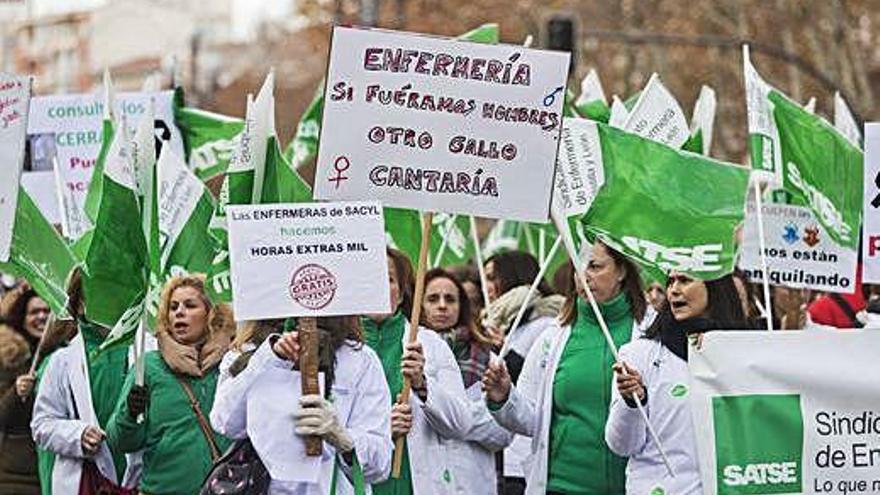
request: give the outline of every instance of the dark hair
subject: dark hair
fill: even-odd
[[[414,276],[412,266],[410,260],[403,252],[389,247],[387,250],[387,255],[391,260],[396,270],[400,296],[400,309],[407,318],[411,315],[413,307],[414,291]]]
[[[733,272],[731,275],[735,278],[740,280],[743,285],[745,293],[745,300],[741,302],[748,308],[748,312],[744,317],[748,319],[756,317],[759,313],[755,305],[754,300],[756,294],[755,289],[749,278],[747,273],[738,267],[735,267]],[[737,291],[738,297],[740,293]]]
[[[485,261],[485,267],[493,262],[495,275],[499,288],[499,296],[516,287],[523,285],[531,285],[538,274],[540,270],[539,264],[532,254],[522,251],[507,251],[492,256]],[[542,280],[537,289],[543,297],[549,295],[554,292],[546,281]]]
[[[27,306],[32,299],[41,297],[32,289],[28,289],[21,292],[13,301],[8,310],[6,317],[6,323],[15,331],[24,337],[29,343],[33,349],[38,340],[25,330],[25,323],[27,315]]]
[[[435,268],[428,271],[425,275],[425,288],[427,289],[428,284],[435,279],[442,278],[450,280],[454,285],[458,293],[459,301],[459,313],[455,323],[454,327],[466,326],[470,329],[473,325],[474,321],[471,305],[466,292],[461,282],[445,269],[441,268]],[[424,311],[422,311],[422,319],[421,324],[427,328]],[[423,306],[425,301],[422,301]]]
[[[636,322],[640,322],[644,319],[647,309],[647,302],[644,296],[644,290],[640,273],[638,267],[628,258],[604,243],[598,242],[604,247],[616,266],[624,271],[624,276],[621,286],[621,292],[625,294],[632,316]],[[560,312],[560,324],[565,325],[571,324],[575,319],[577,313],[576,302],[578,297],[575,285],[573,281],[567,288],[566,300]],[[571,272],[573,277],[574,271],[572,267]]]
[[[703,281],[707,291],[707,313],[704,318],[718,329],[725,329],[746,328],[748,324],[742,308],[741,299],[734,283],[732,273],[715,280]],[[673,315],[667,298],[657,318],[645,334],[646,338],[657,338],[665,327],[672,325],[681,325],[682,322],[676,321]]]
[[[68,316],[75,320],[85,315],[85,297],[82,284],[83,271],[81,266],[75,266],[68,277],[67,289],[66,293],[68,299],[66,309]]]

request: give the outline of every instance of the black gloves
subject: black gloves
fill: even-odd
[[[127,397],[127,403],[129,415],[132,419],[136,419],[141,414],[145,412],[149,405],[149,389],[145,386],[134,385],[131,389]]]

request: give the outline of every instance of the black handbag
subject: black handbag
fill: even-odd
[[[230,447],[214,464],[203,484],[200,495],[267,495],[270,482],[269,474],[248,438],[234,442]]]

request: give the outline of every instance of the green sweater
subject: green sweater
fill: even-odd
[[[150,393],[150,401],[142,423],[138,424],[129,415],[127,401],[128,394],[134,384],[134,372],[129,375],[106,431],[109,444],[123,452],[135,452],[144,448],[143,465],[143,475],[139,487],[141,491],[156,495],[176,494],[187,495],[198,493],[202,482],[212,466],[211,450],[187,396],[176,374],[166,365],[159,352],[153,351],[145,354],[145,383]],[[213,404],[219,369],[215,367],[202,378],[182,377],[190,386],[207,420]],[[230,440],[215,432],[214,437],[221,454],[230,444]]]
[[[548,491],[556,491],[567,494],[600,495],[624,494],[625,490],[625,473],[626,459],[614,455],[606,446],[604,434],[610,400],[610,389],[613,377],[613,357],[593,312],[588,303],[578,298],[576,319],[558,364],[553,385],[553,406],[550,433]],[[633,319],[627,299],[621,294],[609,302],[599,305],[617,347],[630,340],[633,326]]]
[[[362,319],[366,344],[376,352],[382,364],[384,373],[391,393],[392,404],[397,401],[397,396],[402,390],[403,380],[400,363],[403,351],[403,338],[406,325],[406,320],[402,312],[398,311],[377,325],[373,320],[366,318]],[[404,443],[401,467],[400,478],[389,477],[387,481],[372,485],[373,495],[409,495],[413,493],[408,451]]]

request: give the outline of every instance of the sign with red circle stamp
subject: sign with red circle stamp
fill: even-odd
[[[336,278],[329,270],[318,264],[308,264],[301,267],[294,272],[290,281],[289,292],[292,299],[305,308],[312,310],[318,310],[322,309],[332,302],[337,290],[337,283]]]

